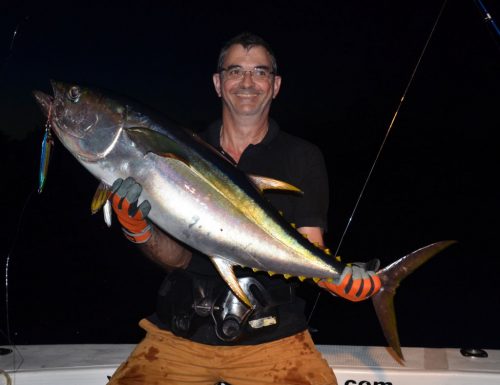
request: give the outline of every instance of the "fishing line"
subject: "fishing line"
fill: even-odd
[[[10,306],[9,299],[9,280],[10,260],[18,240],[22,223],[26,209],[36,190],[34,189],[29,194],[24,204],[19,217],[16,230],[10,247],[5,258],[5,310],[5,333],[0,329],[1,334],[5,337],[8,345],[12,347],[12,350],[4,353],[7,354],[13,354],[12,361],[12,369],[14,373],[19,369],[24,361],[24,357],[12,340],[11,335],[10,317],[9,310]],[[22,23],[28,21],[29,16],[25,16],[22,21],[18,22],[12,34],[7,54],[0,66],[2,74],[4,68],[6,68],[9,61],[13,55],[15,45]],[[5,370],[0,370],[0,372],[6,379],[8,385],[12,384],[10,375]],[[21,357],[17,364],[17,356]],[[0,79],[2,82],[3,75]]]
[[[12,346],[13,348],[21,358],[20,362],[16,366],[16,355],[14,352],[13,361],[13,368],[15,372],[18,368],[23,364],[24,358],[14,343],[11,338],[10,318],[9,309],[10,305],[9,300],[9,274],[10,260],[18,240],[24,217],[27,207],[31,200],[33,195],[37,190],[33,189],[29,194],[24,204],[19,217],[16,229],[11,246],[6,256],[5,263],[5,310],[6,332],[2,333],[6,337],[8,345]]]
[[[341,237],[335,252],[334,256],[338,255],[343,241],[362,198],[373,173],[375,167],[381,154],[383,149],[401,108],[418,69],[432,37],[433,36],[439,21],[447,3],[447,0],[444,1],[436,18],[430,33],[421,52],[405,89],[390,122],[384,138],[381,144],[367,176],[356,201],[353,209]],[[308,318],[308,322],[310,320],[318,302],[319,297],[322,291],[318,291],[317,298]]]
[[[18,22],[12,34],[10,41],[8,52],[1,66],[3,68],[2,69],[6,67],[8,62],[13,55],[14,46],[16,41],[16,38],[18,34],[21,27],[22,23],[26,22],[29,20],[29,16],[25,16],[22,21]]]
[[[45,131],[41,149],[39,178],[39,188],[31,191],[28,196],[21,211],[16,229],[11,246],[6,257],[5,270],[5,304],[6,326],[6,338],[9,345],[16,346],[11,339],[9,307],[9,275],[10,259],[18,240],[24,215],[27,207],[35,191],[41,194],[46,181],[48,166],[52,149],[54,143],[51,134],[50,118],[52,109],[52,105],[49,106],[48,117],[44,130]],[[23,360],[22,355],[19,353],[22,359],[19,366],[22,364]],[[15,357],[13,367],[17,370],[15,363]]]
[[[23,221],[24,216],[28,205],[32,199],[33,194],[36,192],[41,193],[45,184],[50,156],[53,144],[53,140],[51,136],[50,123],[51,106],[50,105],[47,122],[44,130],[45,132],[42,144],[39,177],[39,185],[38,189],[33,189],[29,194],[24,204],[19,217],[15,233],[10,247],[5,260],[5,307],[6,329],[6,333],[1,332],[6,338],[8,344],[12,346],[22,359],[17,366],[16,363],[16,355],[14,352],[13,361],[13,368],[15,372],[23,363],[24,359],[11,338],[10,317],[9,310],[10,306],[9,299],[9,276],[10,260],[18,240]]]

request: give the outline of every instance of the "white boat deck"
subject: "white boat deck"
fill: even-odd
[[[435,385],[500,385],[500,350],[487,350],[488,357],[484,358],[463,356],[459,349],[403,348],[403,353],[406,359],[404,367],[393,359],[386,348],[380,347],[317,345],[319,349],[336,373],[339,385],[414,385],[418,384]],[[11,354],[0,355],[0,385],[103,385],[107,383],[107,378],[128,355],[135,345],[119,344],[102,345],[82,344],[80,345],[26,345],[16,346]],[[4,346],[5,350],[13,347]]]

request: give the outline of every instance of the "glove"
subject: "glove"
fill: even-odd
[[[333,295],[339,296],[354,302],[365,300],[378,292],[381,287],[381,282],[379,277],[375,272],[378,268],[379,264],[379,260],[374,260],[368,263],[354,263],[346,266],[337,280],[333,283],[323,279],[323,280],[318,281],[318,285],[325,289]]]
[[[152,235],[151,230],[151,226],[146,218],[151,208],[150,204],[146,199],[137,207],[138,199],[142,191],[142,186],[130,177],[124,180],[120,178],[115,181],[111,188],[112,193],[111,198],[112,206],[122,227],[123,232],[128,239],[135,243],[144,243],[148,241]]]

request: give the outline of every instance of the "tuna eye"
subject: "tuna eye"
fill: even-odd
[[[72,102],[75,103],[76,103],[79,101],[81,94],[79,87],[75,86],[74,86],[70,88],[67,94],[68,99]]]

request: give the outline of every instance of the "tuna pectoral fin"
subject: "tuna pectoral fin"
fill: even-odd
[[[98,186],[95,193],[94,194],[91,204],[91,213],[94,214],[98,212],[105,204],[109,198],[112,192],[111,191],[111,187],[101,181]]]
[[[94,214],[103,208],[104,220],[108,227],[111,227],[112,219],[112,210],[109,198],[112,194],[110,186],[106,184],[101,181],[94,195],[93,199],[91,203],[91,213]]]
[[[235,295],[245,304],[250,308],[254,307],[253,306],[248,297],[240,286],[238,281],[235,275],[231,264],[227,261],[219,257],[210,257],[215,266],[221,276],[226,282]]]
[[[457,241],[442,241],[424,247],[405,256],[383,269],[377,272],[382,282],[382,288],[377,294],[372,297],[374,306],[385,337],[389,344],[396,354],[399,359],[403,361],[404,359],[400,346],[393,300],[396,290],[400,282],[433,256]]]
[[[188,165],[188,156],[183,147],[177,142],[165,135],[145,127],[130,127],[125,129],[125,131],[135,144],[139,148],[146,153],[149,152],[165,157],[178,160]]]

